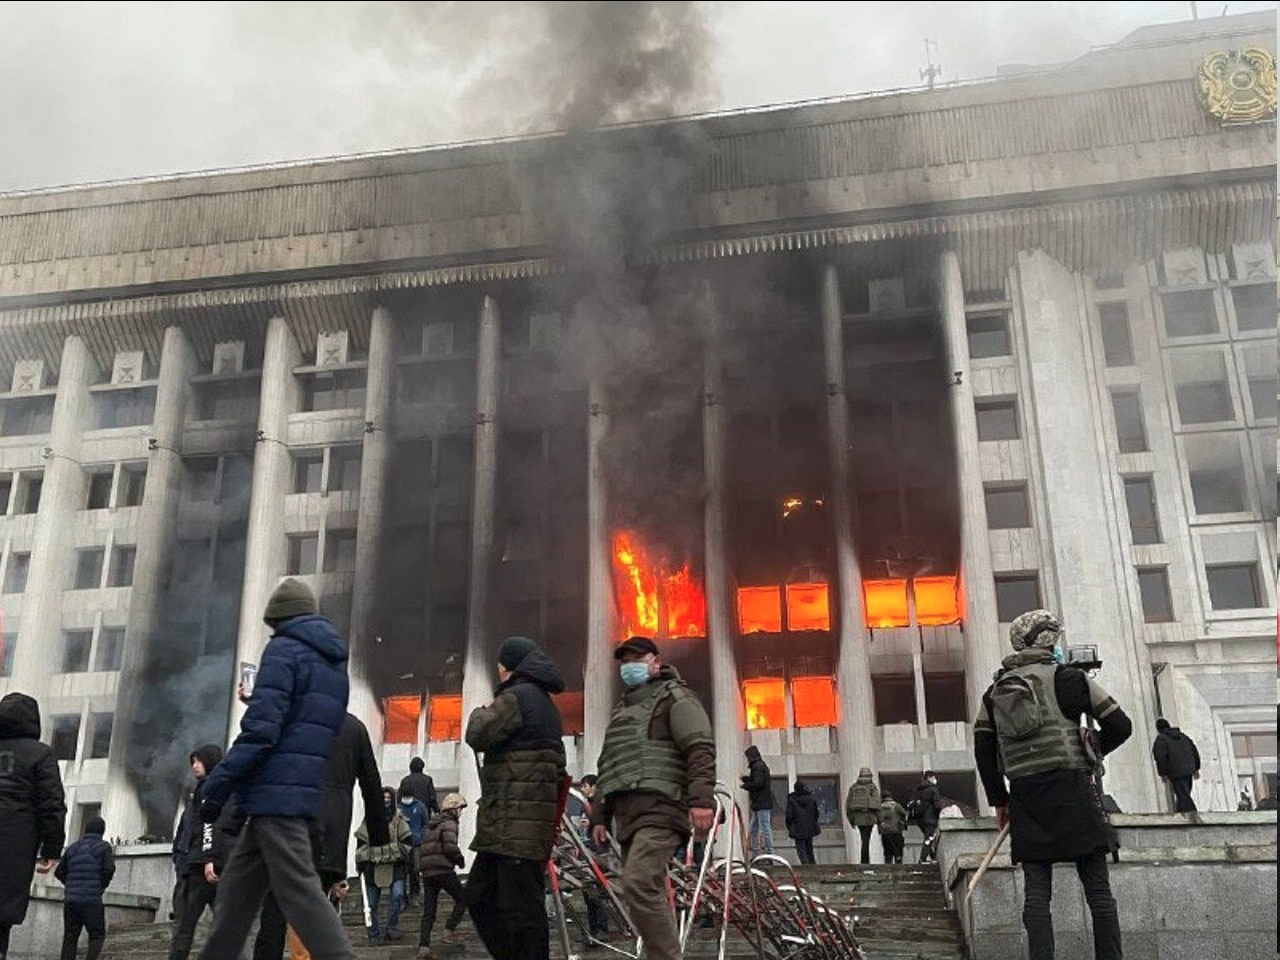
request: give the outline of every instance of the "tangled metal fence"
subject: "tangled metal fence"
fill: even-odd
[[[677,918],[682,950],[697,927],[715,932],[719,960],[726,960],[730,929],[737,930],[761,960],[866,960],[847,919],[806,890],[792,866],[782,858],[768,853],[748,860],[746,826],[740,809],[723,785],[716,789],[714,826],[704,842],[691,838],[680,860],[673,849],[667,889]],[[549,877],[556,921],[566,958],[579,960],[570,925],[578,930],[577,946],[595,946],[627,960],[639,960],[644,946],[620,896],[621,853],[612,837],[606,850],[596,850],[579,822],[565,812],[552,856]],[[606,939],[594,936],[587,911],[606,919],[610,934]],[[721,842],[725,856],[716,858],[711,854]]]

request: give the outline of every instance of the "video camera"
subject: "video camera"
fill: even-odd
[[[1098,654],[1098,649],[1096,645],[1079,645],[1077,646],[1068,646],[1066,650],[1065,664],[1087,671],[1096,671],[1102,669],[1102,662]]]

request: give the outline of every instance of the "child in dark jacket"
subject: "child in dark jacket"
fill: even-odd
[[[86,929],[89,935],[87,959],[96,960],[103,949],[106,931],[103,896],[114,875],[115,868],[112,846],[104,840],[105,824],[101,817],[94,817],[87,822],[83,838],[68,847],[56,868],[55,877],[65,886],[64,905],[64,935],[60,960],[75,960],[81,931]]]
[[[420,929],[418,959],[429,960],[431,936],[436,919],[439,895],[442,890],[450,895],[454,901],[454,908],[445,925],[445,934],[442,939],[447,943],[453,943],[453,933],[465,917],[466,908],[462,883],[454,870],[465,865],[464,857],[458,845],[458,823],[462,810],[468,805],[461,794],[453,793],[447,796],[441,805],[441,812],[432,816],[426,829],[421,847],[420,868],[422,878],[424,907]]]

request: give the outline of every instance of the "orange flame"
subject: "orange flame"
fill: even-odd
[[[631,531],[620,531],[615,535],[613,543],[614,575],[620,610],[620,630],[622,638],[636,634],[655,636],[663,635],[662,625],[668,638],[706,636],[706,600],[701,584],[696,580],[688,562],[673,573],[666,573],[651,559],[637,536]]]

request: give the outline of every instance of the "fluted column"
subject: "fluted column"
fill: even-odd
[[[734,648],[736,630],[731,593],[733,588],[727,553],[727,473],[722,371],[718,339],[718,320],[715,301],[709,295],[706,301],[712,313],[706,355],[703,416],[706,493],[704,524],[705,563],[709,653],[712,694],[711,713],[717,750],[717,776],[731,788],[736,787],[736,773],[746,764],[743,758],[745,719]]]
[[[587,643],[584,668],[584,739],[583,772],[591,772],[595,770],[610,716],[615,689],[612,653],[615,641],[611,573],[611,545],[608,521],[607,488],[603,459],[603,447],[608,428],[605,389],[600,376],[593,376],[589,384],[588,405],[588,597]]]
[[[474,479],[472,510],[472,549],[469,588],[467,639],[462,687],[464,728],[472,712],[492,700],[496,667],[495,650],[490,635],[489,597],[494,543],[498,432],[500,344],[500,317],[497,303],[486,295],[480,311],[477,364],[477,392]],[[475,754],[464,742],[459,747],[460,789],[470,804],[463,813],[460,825],[460,845],[465,849],[475,833],[475,806],[480,794],[479,776]]]
[[[89,389],[93,375],[93,362],[83,339],[71,335],[64,341],[38,511],[36,516],[28,578],[24,593],[11,690],[25,692],[41,700],[45,695],[49,676],[60,672],[62,595],[71,577],[76,513],[85,507],[87,476],[78,461],[81,438],[91,413]]]
[[[832,509],[835,532],[839,610],[839,647],[836,683],[840,709],[837,756],[840,779],[840,803],[855,780],[861,766],[877,769],[876,730],[867,632],[862,605],[862,581],[855,545],[852,499],[853,485],[850,467],[850,432],[846,388],[842,309],[837,269],[829,264],[823,268],[820,280],[820,295],[828,405],[829,445],[832,473]],[[852,863],[858,853],[856,833],[841,816],[848,858]]]
[[[381,742],[382,717],[368,678],[366,662],[372,651],[376,626],[372,613],[376,606],[379,562],[382,549],[388,473],[393,442],[391,410],[395,371],[394,328],[391,313],[379,306],[372,313],[367,368],[365,420],[367,425],[362,450],[355,572],[348,643],[351,654],[349,664],[350,690],[349,710],[366,724],[374,743]]]
[[[293,371],[300,361],[300,352],[284,317],[274,317],[268,322],[262,371],[258,427],[260,438],[255,450],[245,560],[245,570],[237,648],[237,677],[239,662],[258,663],[269,636],[263,617],[267,601],[286,569],[286,543],[284,525],[284,500],[291,488],[291,461],[287,445],[289,415],[298,409],[300,392]],[[237,733],[244,708],[233,699],[230,729],[232,738]]]
[[[183,473],[180,450],[197,359],[183,330],[174,326],[165,331],[160,363],[151,446],[145,487],[138,519],[136,554],[108,768],[104,813],[115,835],[132,838],[147,833],[163,835],[171,825],[177,790],[157,809],[144,808],[144,797],[155,793],[154,786],[145,782],[147,757],[160,736],[157,730],[143,727],[142,708],[148,693],[144,678],[165,639],[158,634],[164,588],[172,562]]]

